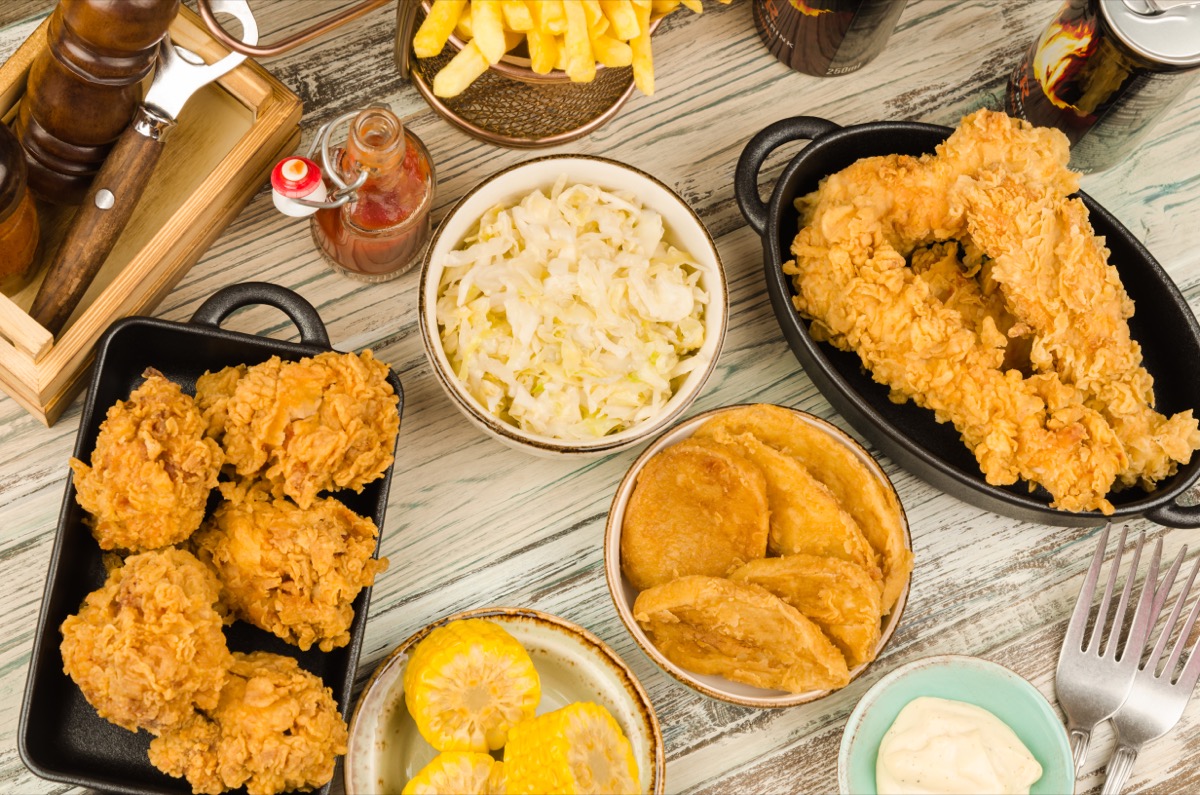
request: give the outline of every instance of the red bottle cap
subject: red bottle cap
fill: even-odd
[[[293,156],[280,161],[274,168],[271,174],[272,189],[287,198],[306,198],[316,190],[322,183],[321,171],[317,164],[305,157]]]

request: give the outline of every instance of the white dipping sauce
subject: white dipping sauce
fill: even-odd
[[[932,697],[918,697],[905,706],[882,739],[876,762],[876,786],[878,795],[1028,795],[1031,785],[1042,777],[1042,767],[1009,726],[985,709],[963,702]]]

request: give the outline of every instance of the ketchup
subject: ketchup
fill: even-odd
[[[421,140],[405,129],[399,119],[387,108],[369,107],[352,121],[345,147],[334,157],[342,179],[352,185],[364,170],[368,174],[354,200],[338,208],[318,210],[310,226],[316,244],[336,270],[350,277],[368,281],[384,281],[400,275],[413,266],[429,237],[434,178],[430,157]]]

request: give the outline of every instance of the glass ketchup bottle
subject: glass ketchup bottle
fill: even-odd
[[[311,219],[311,232],[316,245],[337,272],[362,281],[379,282],[397,277],[414,265],[430,235],[430,216],[435,176],[430,156],[420,139],[405,129],[399,118],[386,107],[371,106],[358,113],[351,122],[348,137],[343,147],[328,158],[327,169],[336,169],[341,180],[352,186],[365,175],[365,181],[350,193],[351,200],[339,206],[319,209]]]

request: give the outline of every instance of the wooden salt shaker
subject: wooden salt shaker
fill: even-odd
[[[16,124],[18,135],[26,153],[29,187],[39,198],[59,204],[79,204],[116,139],[128,125],[143,94],[141,82],[154,68],[158,46],[178,10],[180,0],[61,0],[50,18],[47,49],[33,62]]]

